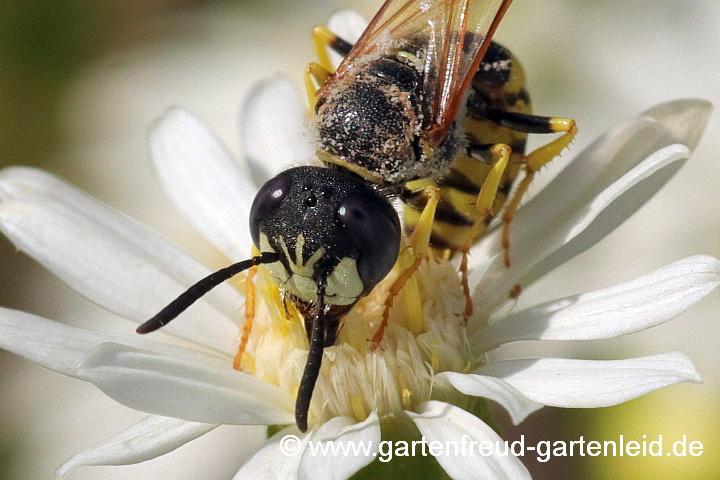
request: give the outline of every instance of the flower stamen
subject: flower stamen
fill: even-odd
[[[364,407],[362,398],[358,396],[354,396],[351,400],[351,404],[354,416],[357,421],[360,422],[364,421],[367,417],[367,415]]]

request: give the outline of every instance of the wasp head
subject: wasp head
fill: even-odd
[[[281,288],[299,300],[311,304],[316,301],[319,285],[323,287],[325,304],[332,306],[351,306],[388,274],[397,259],[400,242],[401,229],[398,215],[387,199],[375,191],[369,182],[351,173],[339,170],[307,166],[286,170],[264,184],[257,194],[251,208],[250,229],[254,243],[261,252],[278,254],[278,261],[267,265],[268,269]]]

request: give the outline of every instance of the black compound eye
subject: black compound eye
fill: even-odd
[[[346,231],[346,238],[361,252],[357,261],[357,269],[366,289],[369,290],[389,273],[397,259],[400,243],[401,230],[398,215],[389,202],[371,190],[352,193],[341,203],[338,209],[338,217]]]
[[[256,195],[251,208],[249,218],[251,236],[255,245],[258,247],[260,223],[269,217],[273,212],[283,201],[289,192],[293,182],[292,178],[285,173],[281,173],[268,181],[262,186]]]

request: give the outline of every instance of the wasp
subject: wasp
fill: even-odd
[[[512,0],[386,0],[354,46],[323,27],[312,30],[318,62],[310,63],[304,75],[310,109],[317,135],[317,165],[290,168],[263,184],[252,203],[249,226],[257,255],[205,277],[136,330],[143,334],[164,326],[212,288],[242,271],[264,264],[285,297],[302,313],[309,344],[308,358],[298,389],[295,417],[298,428],[306,432],[309,406],[322,361],[324,348],[334,345],[342,317],[402,260],[403,224],[407,234],[413,231],[410,243],[414,257],[390,289],[385,316],[372,341],[376,346],[381,341],[392,299],[427,255],[447,257],[462,252],[461,270],[466,298],[465,318],[473,312],[467,285],[467,251],[502,208],[521,169],[525,175],[505,209],[504,245],[509,266],[509,224],[535,173],[568,145],[577,131],[571,119],[533,116],[522,67],[509,50],[490,40]],[[524,154],[528,133],[562,133],[560,137],[532,153]],[[328,47],[345,58],[333,72]],[[402,222],[391,201],[398,198],[405,204]]]

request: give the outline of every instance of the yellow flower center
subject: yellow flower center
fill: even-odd
[[[381,416],[413,408],[424,401],[449,395],[448,386],[433,384],[433,374],[448,370],[464,371],[471,362],[463,315],[465,300],[457,270],[446,260],[423,261],[413,277],[418,286],[410,296],[406,287],[394,298],[388,325],[378,348],[373,348],[370,341],[381,323],[389,288],[400,273],[398,265],[367,297],[362,299],[343,317],[336,344],[325,349],[322,367],[314,392],[310,412],[310,419],[323,422],[335,416],[349,416],[361,421],[373,410]],[[257,299],[252,327],[242,359],[241,369],[280,387],[295,397],[307,357],[308,343],[301,316],[290,301],[284,302],[281,293],[264,267],[259,267],[256,278]],[[422,313],[422,326],[412,315],[419,307]]]

